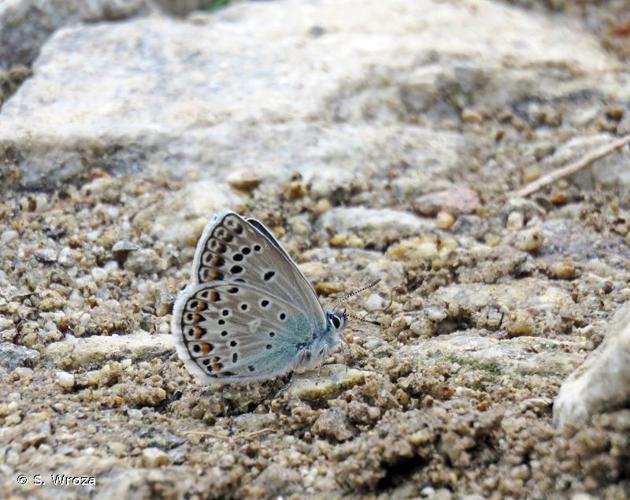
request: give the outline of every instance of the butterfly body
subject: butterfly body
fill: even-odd
[[[266,227],[256,219],[246,219],[231,211],[226,210],[217,214],[205,228],[196,248],[190,284],[178,295],[173,312],[172,329],[178,354],[192,374],[199,380],[206,383],[243,383],[273,378],[293,370],[307,369],[320,363],[339,344],[339,334],[345,325],[346,319],[344,314],[323,310],[312,287],[295,264]]]

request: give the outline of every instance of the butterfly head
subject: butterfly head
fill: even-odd
[[[326,313],[326,319],[329,327],[331,331],[339,333],[345,327],[347,320],[347,315],[345,311],[338,312],[333,310]]]

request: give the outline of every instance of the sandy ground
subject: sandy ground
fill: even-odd
[[[174,211],[173,202],[189,190],[185,180],[149,174],[114,176],[105,168],[91,168],[84,177],[48,192],[21,190],[19,162],[3,164],[0,203],[0,486],[3,498],[305,498],[457,498],[468,494],[486,498],[521,497],[626,498],[630,496],[630,409],[621,409],[594,417],[588,425],[558,431],[552,427],[552,403],[563,380],[606,336],[606,322],[618,307],[630,299],[630,185],[619,178],[628,167],[628,152],[617,153],[585,174],[563,180],[526,199],[510,199],[510,191],[630,129],[628,102],[586,93],[543,102],[521,102],[483,113],[467,110],[443,128],[464,139],[456,153],[460,161],[445,174],[437,171],[425,190],[423,173],[407,162],[415,144],[396,145],[378,172],[323,189],[297,173],[293,178],[271,179],[250,170],[245,178],[231,179],[225,195],[233,210],[259,218],[272,229],[315,286],[324,305],[332,305],[336,296],[381,278],[378,288],[349,301],[349,311],[381,322],[378,326],[351,320],[346,332],[347,346],[333,354],[320,370],[246,386],[209,387],[196,384],[176,355],[168,332],[175,293],[187,283],[199,224],[176,238],[165,238],[153,223]],[[85,476],[85,484],[55,484],[76,476]]]

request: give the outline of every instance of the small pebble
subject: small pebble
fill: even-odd
[[[139,250],[139,246],[128,240],[124,239],[116,242],[112,247],[112,252],[114,253],[125,252],[129,252]]]
[[[151,447],[149,448],[145,448],[142,452],[142,462],[144,467],[151,468],[157,468],[164,465],[168,465],[171,463],[171,459],[167,453],[158,448]]]
[[[334,236],[330,239],[330,245],[333,247],[338,247],[362,248],[366,245],[363,239],[356,235],[351,233],[342,233]]]
[[[5,418],[5,424],[8,425],[16,425],[20,423],[22,419],[19,413],[13,413]]]
[[[62,266],[67,267],[72,267],[75,262],[75,254],[73,250],[69,247],[65,247],[61,249],[58,257],[58,261]]]
[[[229,186],[234,189],[246,192],[251,192],[260,185],[262,181],[261,177],[252,170],[237,170],[230,174],[227,179]]]
[[[131,253],[128,257],[125,263],[125,268],[137,274],[150,274],[165,269],[166,265],[163,259],[152,249],[144,249]]]
[[[59,386],[65,389],[72,389],[75,384],[75,378],[73,374],[63,371],[59,371],[56,375],[56,381]]]
[[[432,321],[437,322],[442,321],[447,318],[448,314],[445,308],[441,306],[430,306],[424,309],[424,311],[428,319]]]
[[[450,213],[445,211],[441,211],[437,214],[435,223],[438,228],[445,229],[450,229],[455,222],[455,217]]]
[[[466,123],[481,123],[483,120],[483,116],[475,111],[468,109],[464,109],[462,112],[461,116],[462,120]]]
[[[106,281],[108,274],[107,270],[104,269],[99,267],[97,267],[92,269],[91,274],[93,278],[96,283],[102,283]]]
[[[514,241],[516,247],[530,253],[538,253],[542,248],[544,241],[544,234],[541,228],[536,227],[524,230],[518,233]]]
[[[421,337],[430,336],[432,330],[430,326],[426,320],[421,319],[413,321],[409,327],[412,332],[416,335]]]
[[[519,211],[513,211],[508,215],[506,223],[506,227],[511,230],[519,230],[523,228],[524,224],[524,218],[523,214]]]
[[[19,237],[19,233],[17,231],[13,230],[5,230],[0,236],[0,242],[4,244],[10,243],[10,242],[15,240]]]
[[[467,186],[454,186],[446,190],[429,193],[418,197],[413,203],[413,207],[417,213],[427,216],[432,216],[436,215],[441,211],[456,215],[474,213],[480,206],[480,201],[477,192]]]
[[[314,211],[316,215],[320,215],[327,211],[331,209],[331,204],[328,199],[324,198],[318,200],[316,204],[315,203]]]
[[[528,313],[524,312],[518,312],[516,317],[507,328],[509,337],[527,336],[531,335],[534,331],[533,322],[533,318],[530,317]]]
[[[53,263],[57,261],[57,253],[55,250],[47,248],[48,249],[40,249],[35,252],[35,257],[39,262],[46,263]]]
[[[127,413],[130,418],[141,419],[143,415],[141,410],[137,409],[129,409],[127,412]]]
[[[304,197],[307,191],[304,183],[298,181],[294,181],[289,184],[286,191],[286,195],[289,200],[296,200]]]
[[[565,260],[561,262],[556,262],[552,263],[549,267],[549,274],[553,277],[559,279],[571,279],[575,277],[576,271],[572,261],[570,260]]]
[[[365,308],[372,311],[382,309],[385,305],[385,300],[380,295],[376,293],[371,293],[364,303]]]

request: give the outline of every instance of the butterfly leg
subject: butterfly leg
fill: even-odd
[[[272,399],[276,399],[287,391],[291,384],[293,378],[294,372],[290,371],[288,374],[281,378],[284,384],[273,396]]]

